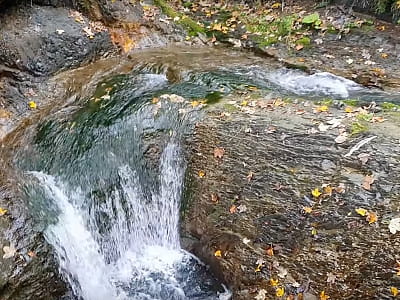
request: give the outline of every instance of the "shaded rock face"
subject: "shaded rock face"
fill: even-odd
[[[106,32],[98,32],[91,38],[86,35],[83,30],[87,25],[76,22],[70,17],[67,9],[63,8],[39,7],[32,7],[30,8],[19,8],[16,17],[14,11],[4,15],[0,22],[0,63],[8,67],[27,72],[35,76],[49,75],[62,70],[77,66],[86,61],[92,60],[100,56],[113,49],[113,47]]]
[[[33,220],[28,217],[29,213],[23,203],[22,199],[12,192],[9,185],[12,182],[4,183],[4,178],[1,178],[0,199],[0,207],[7,207],[8,213],[0,218],[0,298],[5,300],[42,299],[60,299],[68,292],[65,284],[58,272],[58,265],[52,252],[52,248],[46,242],[41,232],[35,230],[35,224]],[[15,248],[15,254],[10,257],[5,257],[4,246],[10,246]]]

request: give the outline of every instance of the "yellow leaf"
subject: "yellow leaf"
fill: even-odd
[[[311,232],[312,234],[313,235],[317,235],[317,231],[314,227]]]
[[[134,46],[135,45],[133,40],[128,37],[124,40],[124,41],[122,45],[122,48],[125,53],[129,52]]]
[[[329,109],[329,107],[325,105],[321,105],[323,106],[319,106],[315,109],[319,112],[327,112]]]
[[[157,104],[159,102],[159,98],[155,97],[152,99],[152,104]]]
[[[36,109],[37,108],[37,104],[33,101],[30,101],[28,104],[31,109]]]
[[[248,105],[248,101],[244,100],[243,100],[240,105],[243,106],[247,106]]]
[[[281,7],[281,3],[277,2],[273,4],[272,4],[271,8],[276,9],[277,9]]]
[[[4,209],[0,207],[0,216],[4,216],[6,214],[8,210],[6,209]]]
[[[198,106],[200,103],[199,101],[192,101],[191,104],[193,108]]]
[[[348,113],[352,113],[353,112],[353,108],[349,106],[348,105],[345,109],[345,112]]]
[[[384,59],[388,58],[388,54],[387,53],[383,53],[382,52],[381,57]]]
[[[317,187],[316,189],[312,190],[311,193],[315,198],[317,198],[322,194]]]
[[[283,287],[278,287],[280,288],[277,288],[276,292],[276,296],[278,297],[282,297],[285,293],[285,291]]]
[[[320,296],[320,300],[326,300],[330,299],[330,296],[325,294],[325,293],[324,289],[322,292],[321,290]]]
[[[397,296],[399,292],[397,288],[395,287],[391,287],[390,290],[393,296],[396,297]]]
[[[358,208],[354,210],[358,213],[358,214],[362,216],[366,216],[368,212],[366,212],[368,211],[362,208]]]
[[[311,213],[312,212],[312,208],[310,207],[303,207],[304,212],[307,213]]]
[[[262,264],[258,264],[255,270],[255,272],[261,272],[261,270],[263,266]]]
[[[329,196],[333,195],[332,194],[332,190],[333,191],[332,187],[328,186],[325,186],[324,189],[324,193]]]
[[[278,279],[274,280],[275,279],[271,278],[270,281],[271,286],[277,286],[279,281]]]
[[[217,257],[222,257],[222,253],[221,250],[217,250],[216,252],[215,250],[214,256]]]
[[[218,31],[222,31],[222,24],[218,23],[217,23],[213,25],[211,29],[214,30]]]
[[[202,170],[201,169],[198,173],[198,176],[201,178],[205,177],[206,173]]]

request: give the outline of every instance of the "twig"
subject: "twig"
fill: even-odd
[[[377,136],[373,136],[362,140],[356,144],[356,145],[352,147],[348,153],[343,156],[345,157],[349,157],[356,151],[360,149],[360,148],[374,139],[378,137]]]

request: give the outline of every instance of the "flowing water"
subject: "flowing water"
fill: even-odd
[[[71,288],[70,298],[90,300],[115,299],[230,299],[230,292],[210,274],[208,268],[192,255],[181,249],[179,234],[180,203],[184,186],[185,164],[184,145],[201,117],[201,111],[180,97],[163,95],[177,94],[188,99],[201,98],[211,99],[248,86],[255,86],[266,93],[303,96],[319,99],[326,97],[339,98],[357,97],[367,101],[373,99],[377,101],[400,100],[400,97],[366,89],[350,81],[325,72],[308,75],[266,64],[258,58],[228,54],[190,53],[183,51],[179,53],[162,52],[137,57],[128,73],[107,75],[99,81],[93,94],[57,108],[37,124],[32,125],[25,139],[25,146],[15,155],[15,161],[24,174],[24,187],[33,216],[37,219],[38,230],[42,230],[48,242],[53,246],[59,262],[61,272]]]

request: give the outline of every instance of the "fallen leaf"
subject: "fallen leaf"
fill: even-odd
[[[237,212],[237,206],[236,205],[232,205],[229,210],[231,214],[233,214]]]
[[[249,182],[254,178],[254,173],[250,171],[246,177],[247,178]]]
[[[353,108],[349,106],[348,105],[345,109],[345,112],[348,113],[353,113]]]
[[[276,292],[276,296],[278,297],[282,297],[285,293],[285,291],[283,287],[278,287],[280,288],[277,288]]]
[[[295,48],[298,52],[299,51],[303,49],[304,47],[305,46],[301,44],[297,44]]]
[[[37,104],[33,101],[30,101],[28,104],[31,109],[36,109],[37,108]]]
[[[321,290],[320,296],[320,300],[326,300],[330,299],[330,296],[326,295],[324,289],[322,292]]]
[[[91,28],[87,26],[86,28],[85,26],[82,30],[86,33],[87,37],[91,39],[94,38],[94,34]]]
[[[152,99],[152,104],[157,104],[159,102],[159,98],[155,97],[153,98]]]
[[[320,106],[316,107],[316,111],[319,112],[327,112],[329,109],[329,107],[325,105]]]
[[[280,8],[281,7],[281,3],[279,2],[277,2],[273,4],[272,3],[271,8],[276,9]]]
[[[286,277],[288,273],[287,269],[284,268],[279,266],[278,269],[278,277],[283,278],[285,278]]]
[[[217,257],[222,257],[222,253],[221,250],[217,250],[216,252],[215,250],[214,256]]]
[[[247,245],[249,244],[251,240],[247,238],[243,238],[242,242]]]
[[[198,101],[192,101],[191,104],[192,107],[194,108],[200,105],[200,102]]]
[[[317,187],[316,189],[312,190],[311,193],[315,198],[317,198],[322,194]]]
[[[4,216],[6,214],[8,210],[6,209],[4,209],[0,207],[0,216]]]
[[[273,247],[270,247],[266,249],[266,254],[269,256],[274,256],[274,252]]]
[[[324,189],[324,194],[328,196],[331,196],[333,191],[332,187],[328,185],[329,186],[325,186]]]
[[[16,250],[13,245],[10,244],[10,246],[4,246],[3,248],[4,256],[3,254],[3,259],[6,259],[14,257],[15,253],[16,255]]]
[[[247,209],[246,205],[242,204],[238,206],[237,205],[237,210],[239,213],[243,213],[247,211]]]
[[[247,100],[243,100],[240,105],[241,106],[246,107],[244,106],[248,106],[248,101]]]
[[[366,175],[363,182],[362,187],[366,190],[371,190],[371,186],[374,182],[375,180],[374,175]]]
[[[388,54],[387,53],[383,53],[382,52],[381,57],[384,59],[388,58]]]
[[[399,294],[399,290],[395,287],[391,287],[390,290],[393,296],[395,297]]]
[[[224,148],[215,148],[214,151],[214,157],[217,158],[221,159],[224,155],[225,151]]]
[[[124,52],[124,53],[128,53],[135,45],[134,41],[131,38],[127,37],[126,37],[123,42],[122,44],[122,48]]]
[[[362,208],[358,208],[354,210],[358,213],[358,214],[362,216],[366,216],[368,212],[368,211]]]
[[[201,178],[205,177],[206,173],[202,170],[201,169],[198,173],[198,176]]]
[[[26,254],[30,257],[33,258],[37,257],[36,253],[32,251],[30,251]]]
[[[216,194],[211,194],[211,201],[215,203],[218,203],[219,199],[218,195]]]
[[[368,212],[367,214],[367,218],[365,219],[370,223],[368,224],[372,224],[376,222],[377,222],[378,218],[376,214],[372,212]]]
[[[370,155],[366,153],[362,153],[357,156],[364,166],[367,163],[370,157]]]
[[[351,64],[355,61],[354,60],[350,58],[346,60],[347,64]]]
[[[347,133],[345,132],[339,135],[339,136],[335,138],[335,142],[339,144],[344,143],[348,138]]]
[[[279,282],[279,281],[277,278],[276,280],[272,278],[270,278],[270,282],[271,286],[277,286]]]
[[[317,236],[317,230],[314,228],[312,228],[311,234],[315,236],[316,234]]]
[[[308,207],[303,207],[304,212],[309,214],[310,213],[312,212],[312,208],[307,206]]]
[[[265,289],[261,289],[255,297],[255,300],[265,300],[267,296],[267,291]]]
[[[381,123],[385,121],[387,119],[385,119],[381,116],[377,116],[379,117],[372,117],[371,122],[374,123]]]
[[[335,283],[336,277],[337,276],[330,272],[328,273],[327,274],[327,283],[331,283],[331,284]]]
[[[392,219],[389,223],[389,230],[392,234],[396,234],[396,232],[400,232],[400,218],[396,218]]]

